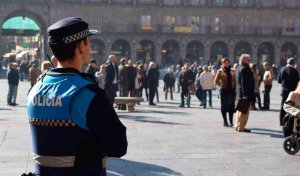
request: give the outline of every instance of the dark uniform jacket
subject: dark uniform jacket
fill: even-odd
[[[239,98],[248,97],[248,101],[252,101],[251,102],[255,100],[255,93],[254,95],[255,87],[255,83],[253,73],[250,68],[249,65],[243,64],[240,66],[239,66],[236,72],[236,84],[237,98]]]
[[[97,84],[78,77],[84,77],[77,70],[70,68],[59,68],[51,70],[34,86],[29,95],[28,109],[28,113],[30,117],[34,152],[39,155],[52,156],[67,156],[74,155],[75,159],[73,168],[61,168],[57,169],[49,167],[40,167],[40,173],[48,172],[48,169],[52,169],[51,172],[58,174],[64,172],[69,173],[69,175],[89,175],[89,173],[97,173],[92,170],[101,167],[102,158],[106,156],[111,157],[120,157],[126,154],[127,148],[126,127],[120,121],[105,91],[99,88]],[[60,106],[54,107],[55,101],[51,102],[50,96],[55,95],[59,92],[72,94],[69,87],[62,88],[64,84],[58,84],[60,80],[67,80],[70,84],[77,76],[77,81],[89,83],[71,97],[69,106],[62,101],[60,102]],[[69,113],[70,117],[75,125],[54,126],[59,116],[63,116],[60,111],[65,112],[65,114]],[[42,93],[50,89],[49,94],[51,95],[44,100],[38,96],[38,92]],[[48,116],[45,120],[45,111],[49,111],[51,108],[53,113],[48,113]],[[62,120],[61,124],[69,122],[66,120]],[[52,80],[56,80],[54,84],[48,82]],[[80,85],[80,83],[73,82],[76,85]],[[40,89],[40,87],[46,87],[47,89]],[[48,96],[46,94],[42,96]]]

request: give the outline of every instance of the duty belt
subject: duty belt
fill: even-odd
[[[77,157],[73,156],[45,156],[34,154],[33,155],[33,159],[35,163],[41,166],[48,167],[61,168],[70,167],[74,167],[75,159]],[[107,166],[107,162],[108,158],[107,157],[103,157],[101,162],[102,166],[102,168],[106,168]]]

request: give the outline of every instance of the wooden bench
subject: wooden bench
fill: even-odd
[[[135,104],[138,103],[142,102],[145,100],[141,97],[115,97],[114,103],[118,105],[126,104],[126,111],[129,112],[133,112]]]

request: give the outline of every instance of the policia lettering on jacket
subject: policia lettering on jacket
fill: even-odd
[[[50,95],[42,96],[38,95],[33,97],[32,106],[58,106],[62,107],[62,105],[61,98],[63,97],[59,96],[55,97]]]
[[[89,36],[97,33],[97,31],[88,29],[88,24],[80,18],[74,17],[70,17],[59,21],[48,28],[48,43],[53,53],[58,60],[58,68],[50,69],[46,74],[42,75],[37,83],[31,90],[28,97],[28,113],[32,136],[33,158],[36,168],[36,173],[42,176],[97,176],[106,176],[106,163],[107,157],[121,157],[127,153],[127,147],[126,128],[120,121],[105,91],[98,87],[96,83],[86,78],[85,74],[80,72],[81,66],[89,63],[91,46],[90,45]]]

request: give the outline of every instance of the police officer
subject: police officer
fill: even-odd
[[[98,88],[97,84],[89,79],[82,73],[80,72],[81,66],[89,63],[91,46],[89,36],[97,33],[97,31],[88,29],[88,23],[77,17],[70,17],[59,21],[48,28],[48,43],[54,55],[59,61],[57,68],[51,70],[42,76],[38,82],[32,89],[28,98],[28,114],[32,133],[33,147],[33,158],[36,165],[36,172],[42,176],[81,176],[86,175],[93,176],[106,175],[106,157],[121,157],[126,154],[127,148],[126,129],[120,121],[110,102],[104,90]]]

